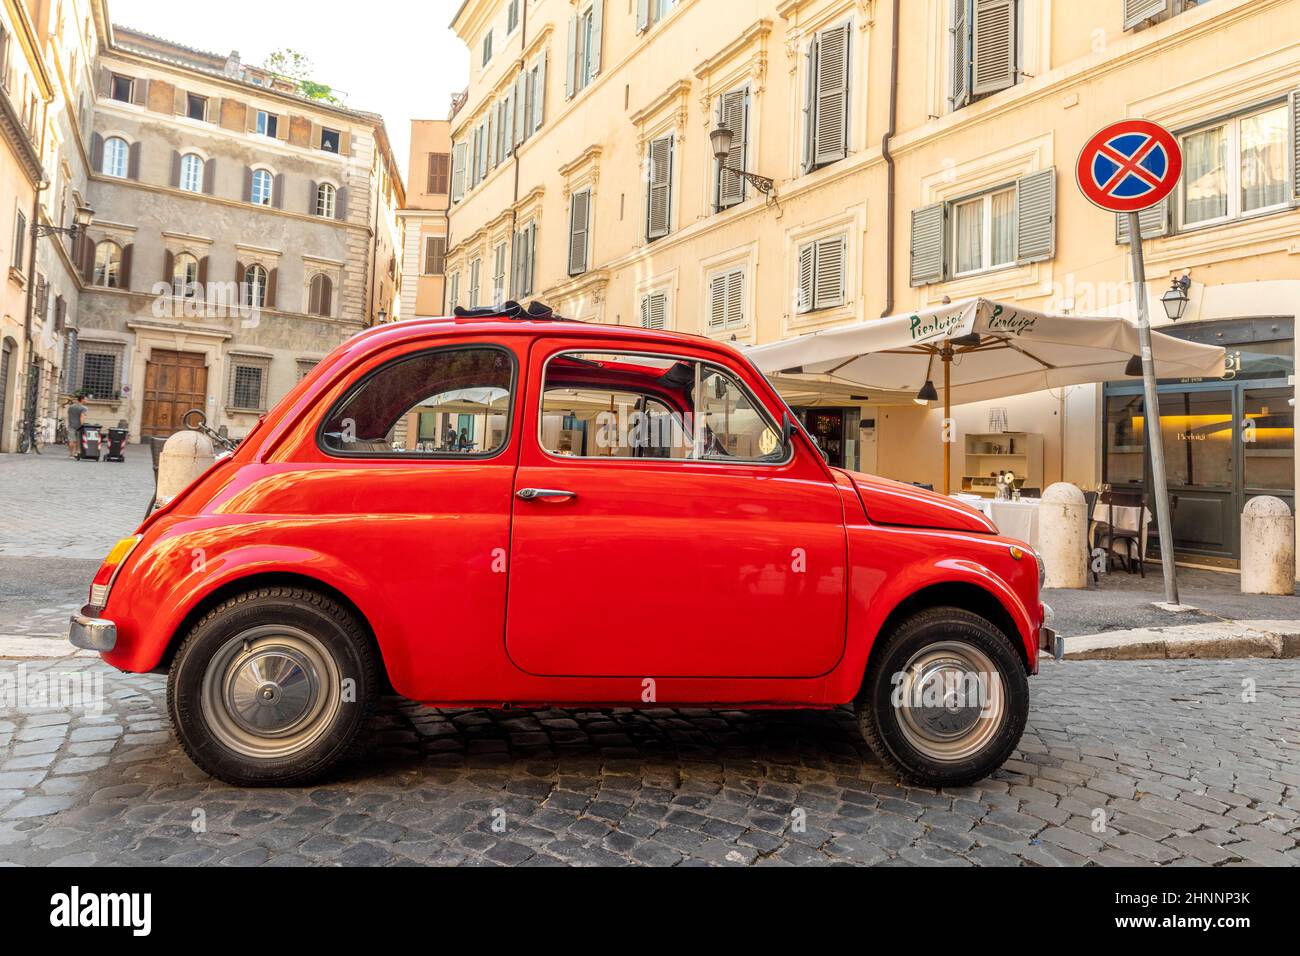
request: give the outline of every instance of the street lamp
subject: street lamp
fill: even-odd
[[[386,323],[388,316],[387,310],[381,307],[378,312],[377,316],[378,322],[381,325]]]
[[[33,224],[32,230],[34,238],[41,238],[59,234],[66,235],[75,242],[93,222],[95,214],[94,209],[84,204],[78,206],[74,214],[74,220],[72,226],[64,227],[37,223]]]
[[[774,187],[774,183],[772,179],[753,173],[732,167],[727,164],[734,138],[734,131],[720,125],[711,131],[709,135],[714,155],[721,169],[730,172],[743,178],[762,194],[767,195],[772,194]]]
[[[1176,322],[1184,316],[1189,300],[1188,292],[1191,282],[1189,274],[1172,279],[1171,288],[1164,293],[1161,301],[1170,320]]]

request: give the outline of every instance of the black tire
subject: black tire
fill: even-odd
[[[885,765],[913,784],[933,788],[965,786],[987,777],[1007,760],[1018,745],[1026,725],[1029,707],[1029,687],[1024,665],[1005,633],[983,617],[962,609],[944,607],[918,612],[878,639],[883,643],[875,649],[857,702],[858,727],[869,746]],[[946,654],[948,647],[992,663],[1002,693],[998,716],[975,720],[965,737],[958,736],[951,745],[920,740],[921,735],[895,704],[895,689],[899,676],[927,650],[936,655]],[[933,751],[948,745],[954,749],[951,755],[938,756]],[[958,752],[961,746],[977,748],[968,753]],[[913,713],[937,713],[941,708]],[[978,707],[962,712],[972,714]]]
[[[324,595],[304,588],[270,587],[235,595],[207,613],[185,636],[169,669],[167,695],[168,712],[174,734],[190,759],[208,774],[238,787],[302,786],[321,777],[350,752],[379,695],[378,660],[368,633],[355,616]],[[297,708],[296,693],[318,702],[303,707],[300,731],[294,736],[278,737],[248,725],[260,720],[258,708]],[[234,706],[236,687],[246,689],[265,679],[251,700],[243,695],[244,710]],[[287,662],[291,668],[301,659],[307,661],[296,672],[276,671],[277,683],[264,676]],[[288,718],[283,733],[294,730],[294,718]],[[260,694],[276,695],[271,704],[261,700]]]

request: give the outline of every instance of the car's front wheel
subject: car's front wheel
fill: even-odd
[[[1004,634],[987,619],[958,608],[936,608],[916,613],[880,639],[885,643],[874,651],[857,705],[859,725],[865,740],[883,763],[912,782],[927,787],[963,786],[984,778],[1001,766],[1017,747],[1027,722],[1029,703],[1028,683],[1024,665]]]
[[[321,776],[349,751],[378,694],[377,664],[370,640],[355,616],[324,595],[300,588],[268,587],[236,595],[213,609],[188,632],[169,670],[168,709],[175,736],[194,763],[214,777],[239,786],[302,785]]]

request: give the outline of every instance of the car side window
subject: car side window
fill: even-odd
[[[431,458],[486,458],[500,451],[507,443],[515,378],[515,362],[512,355],[500,347],[468,347],[427,351],[397,359],[366,376],[333,407],[321,426],[319,440],[323,450],[335,455],[370,457]]]
[[[546,365],[539,438],[546,452],[565,457],[766,463],[784,462],[787,453],[776,425],[754,397],[729,371],[711,363],[668,356],[625,353],[566,353],[553,357]]]

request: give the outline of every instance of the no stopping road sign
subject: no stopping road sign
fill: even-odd
[[[1169,132],[1157,124],[1144,120],[1126,120],[1107,127],[1095,135],[1081,151],[1076,170],[1078,184],[1085,197],[1102,209],[1117,213],[1135,212],[1154,206],[1168,196],[1176,186],[1182,170],[1182,154],[1177,142]]]

